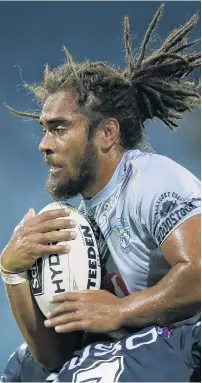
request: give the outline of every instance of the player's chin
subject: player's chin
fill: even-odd
[[[49,176],[53,177],[53,178],[61,175],[64,171],[64,167],[50,167],[49,172]]]
[[[46,184],[46,190],[56,201],[65,199],[64,197],[64,193],[66,196],[66,189],[67,189],[65,180],[63,176],[54,177],[51,175],[49,175]]]

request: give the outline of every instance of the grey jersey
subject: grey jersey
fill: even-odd
[[[87,215],[97,235],[102,265],[106,263],[110,253],[130,293],[153,286],[170,270],[170,266],[162,254],[161,246],[171,233],[180,225],[192,216],[200,213],[200,181],[183,167],[170,159],[163,156],[141,152],[137,149],[126,152],[111,179],[103,190],[90,200],[82,200],[79,210]]]

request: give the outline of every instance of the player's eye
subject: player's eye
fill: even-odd
[[[60,131],[65,130],[65,128],[58,126],[60,127],[56,127],[55,130],[56,131]]]
[[[62,134],[68,129],[65,127],[61,126],[57,126],[53,129],[56,134]]]

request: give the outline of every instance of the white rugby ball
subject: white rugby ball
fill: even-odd
[[[91,227],[87,219],[77,210],[70,205],[58,202],[54,202],[42,209],[39,214],[49,210],[68,207],[72,213],[66,218],[75,220],[77,225],[75,229],[71,229],[76,231],[77,235],[76,240],[67,241],[71,246],[70,252],[66,254],[57,255],[59,254],[42,255],[32,267],[29,271],[29,279],[32,293],[40,309],[45,316],[56,305],[50,304],[50,299],[55,295],[67,292],[79,291],[88,289],[92,290],[96,290],[100,288],[101,280],[101,272],[99,255],[95,237]],[[62,241],[57,244],[63,245],[67,242]]]

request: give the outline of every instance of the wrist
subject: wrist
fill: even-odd
[[[16,273],[16,270],[14,270],[8,265],[7,264],[3,259],[3,258],[1,255],[0,262],[0,271],[4,274],[9,274]]]
[[[28,273],[26,271],[19,273],[3,273],[2,268],[0,273],[3,281],[3,282],[8,285],[16,285],[21,284],[28,281]]]
[[[17,274],[25,271],[27,270],[22,270],[13,266],[13,265],[6,261],[6,257],[1,256],[0,259],[0,271],[4,274]]]
[[[16,272],[10,269],[7,269],[2,262],[2,256],[0,259],[0,272],[2,279],[6,285],[15,285],[23,283],[27,281],[28,279],[28,275],[27,271],[20,272]]]
[[[129,319],[131,310],[131,306],[130,301],[128,298],[129,297],[125,297],[120,299],[120,323],[120,327],[124,327],[129,325]]]

